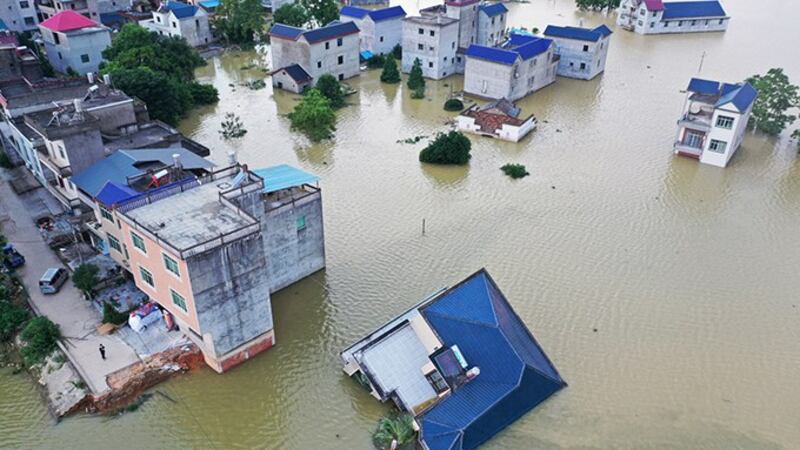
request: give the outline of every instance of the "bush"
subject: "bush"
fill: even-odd
[[[103,322],[118,325],[124,324],[128,320],[129,314],[124,312],[118,312],[114,306],[108,302],[103,302]]]
[[[208,105],[217,102],[219,98],[217,89],[213,85],[202,84],[195,82],[189,83],[189,90],[193,103],[197,105]]]
[[[99,267],[93,264],[81,264],[75,271],[72,277],[74,285],[85,294],[87,298],[91,298],[93,289],[99,281],[98,277]]]
[[[412,419],[409,414],[402,414],[400,415],[393,415],[381,418],[378,423],[377,427],[372,436],[373,442],[376,448],[383,449],[390,449],[393,441],[397,441],[397,449],[413,448],[416,434],[413,428]]]
[[[335,129],[335,115],[328,99],[320,93],[318,89],[314,88],[309,90],[300,102],[288,116],[291,122],[291,128],[303,132],[313,141],[318,141],[332,137]]]
[[[60,337],[60,332],[57,325],[52,322],[46,317],[42,316],[38,316],[30,321],[23,330],[21,336],[25,344],[21,351],[22,356],[27,364],[32,365],[40,362],[54,351],[57,347],[57,341]]]
[[[504,173],[514,179],[522,178],[530,174],[527,171],[525,166],[521,164],[507,164],[503,166],[502,165],[501,169]]]
[[[392,52],[392,56],[397,60],[401,60],[402,58],[402,47],[399,43],[393,48]]]
[[[384,67],[386,59],[390,59],[383,55],[375,55],[367,61],[367,66],[372,69],[380,68]]]
[[[454,99],[448,99],[445,103],[443,108],[447,111],[461,111],[464,107],[463,103],[460,99],[452,98]]]
[[[381,82],[388,83],[399,83],[401,80],[400,74],[395,59],[391,57],[386,58],[383,66],[383,70],[380,77]]]
[[[0,300],[0,342],[8,342],[22,326],[28,318],[28,310],[4,300]]]
[[[411,89],[415,91],[421,88],[424,94],[425,82],[422,70],[420,58],[416,58],[413,63],[412,69],[411,69],[407,83],[407,86]]]
[[[439,133],[434,140],[420,152],[419,159],[422,162],[436,164],[445,164],[462,165],[467,164],[470,158],[471,143],[468,138],[458,131],[452,131],[447,134]]]
[[[413,90],[411,94],[411,98],[414,99],[423,99],[425,96],[425,88],[426,87],[422,86]]]
[[[323,96],[327,98],[330,103],[330,106],[335,109],[341,108],[345,104],[342,86],[338,80],[331,74],[325,74],[320,76],[318,82],[317,80],[316,88]]]

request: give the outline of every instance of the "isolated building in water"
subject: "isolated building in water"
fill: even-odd
[[[401,6],[396,6],[374,10],[370,10],[352,6],[344,6],[340,12],[340,22],[352,21],[357,25],[359,32],[360,50],[376,55],[389,54],[395,46],[400,45],[402,36],[402,19],[407,15]]]
[[[617,10],[617,25],[624,29],[642,34],[655,34],[701,32],[723,31],[727,29],[730,19],[721,3],[716,0],[679,1],[667,2],[659,0],[622,0]]]
[[[604,71],[612,31],[604,25],[599,26],[593,29],[574,27],[565,27],[548,25],[543,34],[554,41],[556,54],[560,57],[557,71],[557,75],[561,76],[588,80],[593,78]]]

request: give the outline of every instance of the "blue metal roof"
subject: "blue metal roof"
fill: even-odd
[[[335,21],[323,27],[306,31],[303,34],[310,43],[314,43],[332,39],[343,36],[359,32],[357,25],[353,22],[349,21],[345,22],[341,22]]]
[[[286,72],[295,82],[300,83],[311,80],[312,78],[299,64],[295,64],[276,70],[275,72],[282,70],[286,71]]]
[[[519,56],[516,52],[503,49],[472,44],[466,51],[466,56],[472,57],[498,63],[508,65],[513,65]]]
[[[514,311],[502,293],[484,269],[444,293],[420,311],[446,347],[457,345],[467,364],[480,368],[480,375],[458,388],[417,418],[421,425],[420,440],[431,450],[472,450],[488,440],[565,386],[566,384],[527,328]]]
[[[275,23],[271,28],[269,32],[271,36],[274,36],[286,38],[294,40],[296,39],[306,31],[303,29],[279,23]]]
[[[364,18],[369,14],[369,10],[357,7],[349,6],[343,6],[340,11],[340,15],[350,17],[354,17],[360,19]]]
[[[518,57],[527,60],[548,50],[553,40],[538,37],[512,33],[508,42],[506,48],[490,47],[472,44],[466,51],[467,56],[507,65],[513,65]]]
[[[509,36],[508,45],[512,47],[517,47],[524,44],[528,43],[534,40],[538,39],[535,35],[525,32],[521,33],[516,31],[512,31]]]
[[[199,2],[199,5],[207,9],[214,9],[220,6],[220,0],[204,0]]]
[[[374,22],[378,22],[391,19],[405,17],[406,13],[402,7],[403,6],[396,6],[392,7],[386,8],[376,10],[369,12],[369,16]]]
[[[494,17],[502,14],[508,12],[507,8],[501,3],[496,3],[488,5],[482,5],[479,10],[484,13],[490,17]]]
[[[692,78],[687,89],[688,91],[703,94],[718,94],[720,91],[720,85],[718,82],[714,81],[696,78]]]
[[[171,0],[163,3],[160,9],[163,11],[170,11],[174,14],[176,18],[180,19],[188,17],[192,17],[196,13],[198,8],[196,6],[187,4],[185,3]]]
[[[729,103],[733,103],[740,112],[743,112],[754,102],[758,95],[756,90],[749,83],[745,83],[723,95],[716,103],[714,107],[720,107]]]
[[[715,0],[707,0],[703,1],[669,2],[664,3],[663,19],[697,18],[712,17],[725,17],[726,13],[721,4]]]
[[[596,42],[604,36],[600,32],[586,28],[573,27],[569,26],[564,27],[551,25],[548,25],[544,32],[544,36],[549,36],[586,41]]]
[[[269,193],[288,188],[315,183],[320,179],[317,176],[286,164],[283,164],[251,171],[264,180],[264,192]]]
[[[513,49],[516,52],[525,60],[527,60],[547,51],[550,47],[552,43],[552,40],[543,38],[534,38],[536,39]]]
[[[612,30],[608,28],[605,24],[603,24],[592,30],[600,33],[604,36],[608,36],[612,34]]]
[[[123,185],[119,185],[109,180],[96,195],[95,198],[102,204],[109,206],[119,203],[139,195],[139,193],[129,187]]]

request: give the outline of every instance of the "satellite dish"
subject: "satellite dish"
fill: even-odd
[[[695,104],[691,104],[689,109],[690,113],[694,114],[698,114],[701,112],[701,108],[700,105]]]

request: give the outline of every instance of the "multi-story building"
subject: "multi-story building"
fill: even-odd
[[[42,79],[43,77],[39,59],[34,52],[26,47],[20,47],[15,35],[6,35],[0,34],[0,80],[4,80],[23,79],[34,83]]]
[[[66,74],[71,70],[81,74],[97,71],[103,59],[102,53],[111,43],[111,34],[110,29],[73,11],[67,11],[61,12],[50,18],[40,23],[39,27],[45,46],[48,59],[55,70]]]
[[[574,27],[565,27],[548,25],[543,34],[553,40],[555,45],[555,51],[560,57],[557,73],[560,76],[589,80],[604,71],[612,31],[604,25],[599,26],[593,29]]]
[[[300,92],[304,87],[313,86],[321,75],[330,74],[342,80],[357,76],[360,70],[359,55],[359,29],[353,21],[342,22],[336,21],[323,27],[311,30],[307,30],[282,24],[274,24],[270,31],[271,43],[271,64],[274,69],[272,76],[272,82],[274,87]]]
[[[9,31],[14,32],[33,31],[37,29],[38,19],[36,8],[36,2],[33,0],[9,0],[0,7],[0,23],[5,24],[5,28]]]
[[[53,17],[63,11],[72,11],[93,20],[100,21],[100,9],[98,3],[102,1],[110,1],[108,0],[37,0],[39,12],[41,13],[41,20],[46,20]]]
[[[222,373],[274,345],[275,338],[270,299],[271,294],[323,268],[325,263],[321,194],[314,176],[287,166],[278,166],[252,172],[239,164],[202,175],[209,168],[188,154],[177,155],[171,164],[162,151],[161,157],[145,156],[160,163],[147,172],[130,163],[110,169],[98,166],[78,176],[87,202],[97,202],[97,219],[106,235],[112,256],[131,272],[138,287],[174,317],[181,330],[200,347],[209,366]],[[125,159],[140,159],[134,149]],[[102,184],[101,191],[93,197],[84,188],[94,192]],[[158,180],[165,180],[165,184],[152,184]]]
[[[689,84],[682,117],[678,121],[678,130],[674,148],[676,154],[696,158],[702,163],[721,167],[725,167],[741,144],[757,94],[756,90],[748,83],[728,84],[696,78],[692,78]]]
[[[359,32],[360,50],[369,52],[376,55],[389,54],[395,46],[400,45],[402,37],[402,19],[407,15],[401,6],[397,6],[374,10],[370,10],[352,6],[344,6],[340,12],[340,22],[352,21],[357,25]]]
[[[474,43],[487,46],[498,46],[506,39],[506,20],[508,9],[501,3],[495,3],[493,4],[483,4],[478,7],[478,23]]]
[[[661,0],[622,0],[618,9],[617,25],[624,29],[642,34],[655,34],[697,32],[723,31],[727,29],[730,19],[720,2],[716,0],[685,1],[665,2]]]
[[[162,3],[159,9],[153,12],[153,19],[140,22],[140,25],[152,31],[165,36],[183,37],[191,47],[203,46],[213,42],[214,38],[209,25],[208,14],[204,9],[197,6],[171,0]]]
[[[549,39],[512,33],[507,45],[503,48],[472,45],[467,49],[464,88],[465,93],[487,99],[500,99],[505,98],[512,101],[519,99],[554,82],[559,60],[554,48],[553,41]]]

